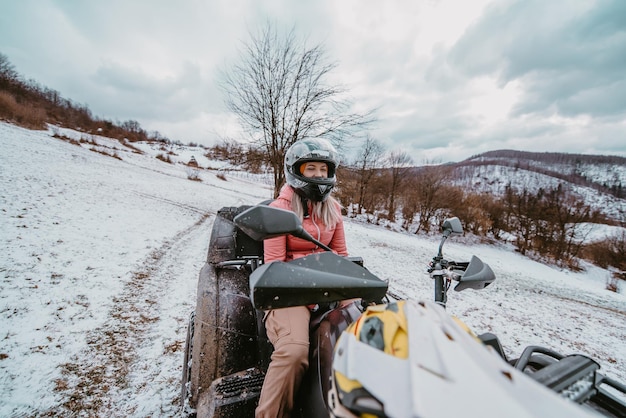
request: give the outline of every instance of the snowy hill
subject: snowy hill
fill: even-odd
[[[106,138],[58,128],[47,131],[31,131],[0,122],[0,274],[0,416],[115,416],[134,417],[177,416],[184,340],[189,313],[195,308],[197,276],[205,260],[213,217],[221,207],[257,203],[272,196],[271,186],[245,174],[233,176],[216,162],[202,160],[201,153],[181,147],[172,157],[182,163],[168,164],[153,157],[166,151],[143,144],[124,144]],[[527,260],[507,247],[486,246],[462,237],[451,239],[445,250],[450,258],[467,261],[473,253],[492,266],[498,280],[484,291],[451,292],[447,308],[478,332],[490,331],[498,334],[509,355],[519,355],[525,345],[544,345],[566,354],[577,352],[590,355],[600,363],[604,374],[626,382],[626,295],[604,290],[610,272],[586,264],[584,272],[574,273]],[[395,232],[345,219],[350,254],[362,256],[371,272],[390,282],[392,290],[409,298],[432,299],[432,285],[425,268],[437,249],[438,239]],[[190,181],[187,163],[192,154],[199,162],[198,181]]]
[[[626,226],[626,166],[626,158],[615,156],[602,156],[556,153],[538,153],[504,150],[484,153],[455,164],[455,184],[477,192],[489,193],[493,195],[503,195],[506,187],[510,186],[519,191],[525,189],[535,193],[539,188],[554,189],[561,183],[575,196],[593,209],[598,211],[619,225]],[[615,190],[621,190],[621,198],[616,197]]]
[[[498,150],[484,153],[470,158],[460,163],[460,165],[481,164],[502,165],[525,169],[531,171],[546,173],[558,178],[564,178],[577,183],[587,183],[591,185],[610,187],[621,185],[623,188],[626,181],[626,158],[618,156],[557,153],[543,153],[508,150]]]

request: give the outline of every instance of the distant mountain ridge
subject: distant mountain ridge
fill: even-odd
[[[502,195],[506,187],[510,186],[518,190],[526,189],[535,193],[539,188],[550,189],[564,184],[574,194],[585,200],[588,204],[621,224],[626,224],[626,158],[619,156],[573,154],[548,152],[544,153],[510,150],[497,150],[483,153],[453,164],[453,182],[457,185],[474,191]]]
[[[621,188],[623,192],[626,185],[626,157],[617,156],[576,154],[548,152],[544,153],[509,150],[496,150],[477,155],[458,163],[458,165],[502,165],[536,172],[558,178],[576,184],[593,187],[621,198],[626,198],[625,194],[616,194]]]
[[[494,158],[515,159],[541,161],[551,163],[555,161],[566,164],[570,164],[580,162],[584,162],[592,164],[617,164],[626,165],[626,157],[607,155],[577,154],[571,153],[545,152],[534,152],[514,150],[505,149],[490,151],[473,156],[464,161],[474,160],[480,158]]]

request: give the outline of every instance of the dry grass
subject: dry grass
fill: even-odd
[[[13,96],[7,92],[2,91],[0,94],[0,118],[13,122],[23,127],[30,129],[45,129],[46,125],[47,115],[44,109],[33,107],[29,105],[25,105],[17,102]]]
[[[156,158],[167,163],[173,164],[173,161],[170,156],[162,153],[160,153],[156,155]]]
[[[91,151],[107,156],[120,160],[122,160],[122,159],[117,152],[110,152],[102,149],[96,148],[90,148]]]

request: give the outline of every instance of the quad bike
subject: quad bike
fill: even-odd
[[[308,234],[294,213],[260,204],[256,206],[226,207],[219,211],[212,230],[207,261],[200,273],[196,309],[190,316],[184,360],[181,397],[183,414],[200,417],[253,417],[272,349],[262,319],[264,310],[303,305],[317,305],[311,317],[309,369],[303,379],[291,417],[446,417],[453,416],[512,417],[561,416],[565,417],[626,416],[626,385],[598,373],[599,364],[586,356],[576,354],[565,356],[542,347],[529,346],[518,359],[508,359],[496,336],[490,333],[476,335],[459,320],[445,313],[447,294],[452,281],[457,282],[455,290],[486,288],[496,278],[489,266],[473,255],[471,262],[455,262],[444,259],[442,249],[447,237],[463,232],[459,218],[446,219],[438,252],[429,265],[428,271],[435,284],[435,301],[403,300],[389,291],[387,283],[368,271],[360,258],[338,256]],[[309,240],[327,251],[287,262],[263,263],[262,239],[287,234]],[[345,305],[337,302],[356,298],[360,301]]]

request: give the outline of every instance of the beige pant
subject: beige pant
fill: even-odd
[[[276,418],[289,417],[290,413],[293,408],[296,394],[303,376],[308,367],[309,341],[309,328],[310,312],[308,308],[303,306],[294,307],[271,310],[267,315],[265,322],[267,335],[274,347],[271,361],[266,374],[255,415],[256,418]]]

